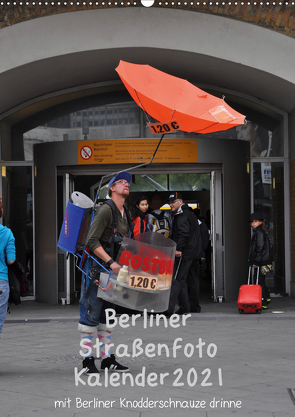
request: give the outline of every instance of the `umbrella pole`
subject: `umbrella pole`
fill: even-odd
[[[106,175],[101,178],[97,192],[94,203],[94,209],[95,209],[101,188],[103,180],[108,177],[111,177],[117,175],[122,172],[128,171],[144,166],[151,164],[155,156],[162,141],[164,137],[165,133],[161,136],[161,137],[153,154],[149,162],[140,164],[129,168],[129,169],[126,170],[126,169],[109,174]]]

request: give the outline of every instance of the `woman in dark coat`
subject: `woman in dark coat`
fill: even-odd
[[[250,220],[253,231],[249,254],[249,264],[255,268],[259,268],[259,278],[258,282],[262,289],[262,308],[266,309],[271,300],[269,291],[265,283],[265,278],[266,274],[272,270],[272,256],[271,245],[268,237],[264,230],[264,219],[260,213],[252,213]]]

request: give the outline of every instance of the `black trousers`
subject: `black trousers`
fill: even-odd
[[[173,314],[177,300],[178,300],[179,309],[185,312],[190,312],[191,304],[193,309],[199,306],[199,296],[198,273],[198,266],[199,260],[187,260],[176,258],[174,267],[176,272],[178,268],[178,271],[175,282],[173,282],[171,290],[168,310],[169,314]],[[192,290],[194,293],[189,298],[189,291]],[[190,286],[188,291],[188,282]]]
[[[187,280],[187,286],[189,298],[190,306],[190,310],[197,310],[199,307],[199,259],[197,259],[193,261],[188,273]]]
[[[179,309],[186,312],[190,312],[190,303],[188,293],[188,289],[187,282],[189,274],[189,272],[193,262],[192,260],[183,260],[182,258],[180,265],[176,279],[180,284],[178,297],[178,301]]]

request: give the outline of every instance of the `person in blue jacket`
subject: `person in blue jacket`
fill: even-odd
[[[0,224],[0,335],[2,332],[2,327],[6,316],[8,304],[9,295],[9,291],[8,270],[7,264],[14,264],[16,257],[15,244],[15,240],[13,234],[9,228]],[[0,219],[3,215],[3,204],[0,200]]]

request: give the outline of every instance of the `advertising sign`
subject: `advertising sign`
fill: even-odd
[[[119,140],[78,141],[78,165],[93,164],[111,164],[134,163],[141,163],[148,162],[151,158],[160,139],[123,139]],[[164,138],[156,154],[153,162],[158,163],[197,163],[197,139],[176,139],[178,138],[168,139]]]

